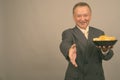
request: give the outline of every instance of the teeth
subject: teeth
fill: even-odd
[[[82,23],[87,23],[85,22],[79,22]]]
[[[80,23],[83,24],[85,24],[85,22]]]

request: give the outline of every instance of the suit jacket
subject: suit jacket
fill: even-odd
[[[102,60],[107,60],[111,59],[111,58],[113,55],[113,51],[111,50],[105,55],[103,55],[100,49],[96,48],[96,47],[92,41],[93,39],[94,38],[104,34],[104,32],[98,29],[91,27],[89,27],[88,39],[86,39],[83,33],[76,27],[73,27],[75,28],[65,30],[62,34],[62,41],[60,45],[60,49],[62,53],[69,63],[66,71],[65,80],[105,80],[104,75],[104,73],[102,65]],[[77,56],[76,61],[78,65],[78,67],[74,67],[70,61],[68,55],[69,48],[70,48],[72,44],[76,43],[74,44],[76,44],[77,52]]]

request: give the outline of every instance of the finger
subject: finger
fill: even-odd
[[[77,66],[76,60],[76,56],[74,55],[70,58],[70,62],[75,66]]]
[[[71,62],[76,68],[78,66],[75,60],[71,60]]]
[[[101,47],[104,49],[107,47],[105,46]]]
[[[77,67],[78,67],[77,63],[75,63],[74,66]]]
[[[74,44],[70,47],[73,48],[77,47],[76,46],[76,44]]]
[[[113,48],[113,46],[108,46],[109,49]]]
[[[97,48],[101,48],[103,46],[97,46]]]

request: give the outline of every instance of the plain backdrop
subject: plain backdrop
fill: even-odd
[[[86,2],[91,6],[92,10],[92,19],[90,25],[100,29],[104,30],[107,35],[111,36],[115,36],[118,40],[116,44],[113,49],[115,53],[113,57],[110,61],[103,61],[104,70],[105,74],[106,80],[119,80],[120,78],[120,41],[119,43],[120,37],[120,20],[119,22],[120,16],[120,0],[0,0],[0,80],[64,80],[65,71],[67,67],[67,62],[61,53],[59,49],[59,45],[61,41],[61,34],[63,30],[74,27],[75,24],[73,20],[72,13],[72,9],[74,5],[75,4],[80,1],[84,1]]]

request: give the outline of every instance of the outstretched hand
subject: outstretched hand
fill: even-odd
[[[69,57],[72,64],[76,67],[78,66],[76,62],[77,53],[76,52],[76,44],[73,44],[69,50]]]

